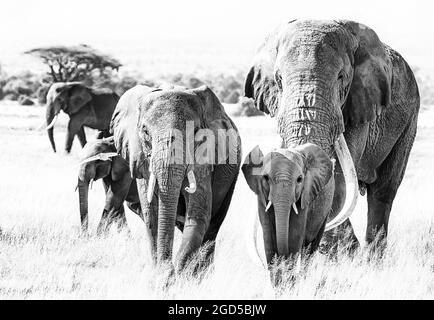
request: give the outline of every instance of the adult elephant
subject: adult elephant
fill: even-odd
[[[367,242],[371,243],[376,239],[386,239],[390,211],[398,188],[402,180],[415,136],[420,102],[418,88],[412,71],[401,55],[380,41],[375,32],[366,26],[352,21],[302,21],[294,20],[279,26],[265,41],[258,51],[245,83],[245,95],[254,99],[257,108],[277,119],[279,133],[282,139],[281,147],[290,149],[305,148],[309,143],[322,150],[329,160],[337,158],[333,184],[316,181],[304,187],[308,198],[300,199],[293,189],[286,189],[286,195],[270,199],[275,215],[276,240],[272,244],[279,255],[288,256],[299,253],[302,248],[311,244],[311,240],[320,238],[325,230],[329,230],[326,238],[335,241],[344,231],[350,233],[350,240],[358,245],[348,218],[354,208],[360,185],[360,192],[367,191],[368,211]],[[320,208],[331,202],[330,212],[317,211],[321,215],[312,220],[306,213],[313,208]],[[316,163],[320,159],[318,155],[312,154],[302,160],[307,163]],[[283,176],[281,180],[270,180],[271,186],[281,183],[294,183]],[[292,200],[298,213],[297,223],[293,223],[294,209]],[[308,179],[305,169],[301,175],[301,180]],[[322,170],[322,175],[326,176],[330,173]],[[266,193],[262,201],[269,201]],[[261,181],[269,177],[262,175]],[[330,230],[340,225],[338,229]]]
[[[111,118],[119,98],[113,91],[104,89],[98,90],[89,88],[79,82],[61,82],[52,84],[47,94],[46,113],[47,130],[49,139],[54,152],[56,152],[56,148],[53,135],[54,125],[61,110],[68,114],[70,118],[67,129],[65,149],[68,154],[71,150],[74,137],[77,136],[82,146],[86,145],[86,138],[84,128],[85,126],[91,128],[96,129],[105,134],[99,134],[98,139],[108,135],[108,131]]]
[[[115,222],[119,231],[127,227],[124,206],[124,201],[130,209],[143,219],[137,190],[137,186],[129,171],[129,165],[122,157],[117,154],[113,137],[99,139],[87,144],[83,149],[82,156],[78,172],[78,182],[80,217],[82,229],[85,233],[88,229],[88,196],[89,186],[96,180],[102,179],[106,195],[104,210],[97,228],[97,234],[106,233]]]
[[[181,269],[192,254],[204,243],[215,239],[229,207],[239,170],[241,158],[241,144],[237,128],[228,116],[215,94],[206,85],[192,90],[176,88],[154,89],[144,86],[136,86],[125,93],[121,98],[116,108],[111,125],[111,131],[114,135],[116,148],[121,156],[128,161],[132,175],[137,181],[139,195],[150,242],[152,255],[156,262],[171,261],[175,225],[183,232],[181,245],[176,260],[176,269]]]

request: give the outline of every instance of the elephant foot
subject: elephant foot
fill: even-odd
[[[375,238],[373,235],[372,239],[367,239],[366,244],[367,254],[368,260],[372,261],[376,260],[380,260],[384,255],[384,253],[387,247],[387,237],[383,229],[382,229],[376,234]]]
[[[347,256],[353,256],[360,248],[360,244],[357,238],[354,233],[352,226],[349,220],[347,220],[340,226],[332,230],[325,232],[322,240],[320,244],[319,249],[320,253],[327,255],[331,258],[336,258],[343,253]]]
[[[278,257],[276,256],[273,260],[269,267],[270,280],[274,288],[281,288],[286,290],[293,287],[299,278],[300,273],[301,269],[301,258],[290,258]]]
[[[170,261],[166,263],[161,263],[156,267],[158,268],[157,273],[158,275],[156,279],[156,284],[157,288],[163,291],[166,291],[175,283],[177,274],[173,265]]]

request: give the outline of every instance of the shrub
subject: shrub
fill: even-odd
[[[47,94],[50,87],[50,85],[48,84],[42,84],[38,89],[36,93],[36,97],[39,104],[41,105],[45,105],[47,101]]]
[[[17,100],[22,95],[30,97],[34,97],[38,89],[41,85],[41,80],[39,76],[28,71],[10,77],[5,80],[5,83],[2,89],[3,91],[4,97],[10,100]]]
[[[420,70],[418,67],[412,67],[418,86],[420,95],[421,103],[421,110],[422,110],[426,109],[428,105],[433,105],[434,103],[434,82],[433,78],[429,75]]]
[[[240,100],[240,116],[244,116],[248,117],[264,115],[264,113],[257,109],[256,108],[252,99],[244,97],[243,96]]]
[[[27,106],[33,105],[35,104],[34,101],[27,96],[25,95],[20,95],[19,99],[18,97],[18,102],[20,105]]]
[[[233,104],[238,103],[240,96],[240,95],[239,91],[232,91],[224,100],[225,103],[228,103]]]

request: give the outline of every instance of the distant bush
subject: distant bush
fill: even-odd
[[[41,105],[45,105],[47,101],[47,94],[49,89],[51,85],[45,83],[39,87],[36,93],[36,97],[39,104]]]
[[[412,67],[418,86],[420,95],[421,103],[421,110],[425,109],[430,105],[434,105],[434,80],[430,75],[425,73],[420,69],[417,67]]]
[[[27,96],[25,95],[20,95],[18,99],[18,103],[21,105],[26,106],[34,105],[35,104],[33,100]]]
[[[36,93],[41,85],[41,77],[38,75],[27,71],[19,74],[8,77],[2,81],[3,83],[2,90],[3,94],[3,98],[16,101],[21,96],[36,98]]]

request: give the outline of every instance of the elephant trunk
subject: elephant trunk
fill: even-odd
[[[287,201],[282,199],[273,203],[275,215],[276,233],[277,250],[279,255],[282,256],[288,257],[290,253],[289,250],[289,223],[290,217],[291,205],[290,201]]]
[[[157,262],[161,262],[170,261],[172,256],[173,242],[175,227],[178,201],[182,184],[186,173],[187,165],[180,163],[173,163],[170,152],[172,145],[170,141],[163,139],[154,145],[152,158],[153,160],[152,167],[152,171],[155,175],[159,189],[158,235],[157,236]]]
[[[83,232],[86,232],[88,228],[88,197],[89,183],[85,181],[78,179],[79,200],[80,210],[80,215],[81,225]]]
[[[344,131],[342,114],[338,108],[333,107],[334,101],[331,89],[327,85],[328,82],[319,75],[313,75],[308,71],[294,76],[282,94],[282,104],[285,105],[285,112],[278,113],[279,132],[283,139],[285,146],[300,145],[310,142],[315,144],[322,148],[330,157],[333,153],[333,146],[340,133]],[[302,79],[316,79],[314,80],[304,80]]]

